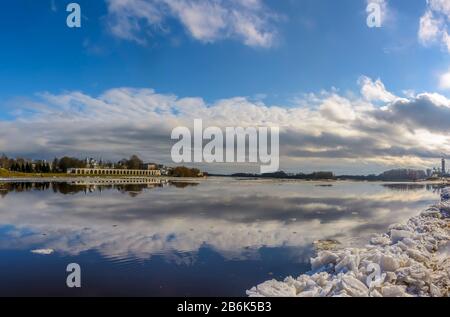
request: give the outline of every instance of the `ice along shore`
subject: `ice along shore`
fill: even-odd
[[[406,224],[398,224],[392,225],[387,233],[373,237],[365,248],[346,248],[334,251],[320,251],[315,258],[311,259],[312,271],[297,278],[289,277],[282,281],[270,280],[248,290],[247,295],[251,297],[406,297],[414,296],[429,297],[450,296],[450,188],[444,188],[441,193],[441,202],[425,211],[419,216],[411,218]]]

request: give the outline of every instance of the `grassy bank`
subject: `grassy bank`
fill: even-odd
[[[67,177],[68,175],[64,173],[44,173],[46,174],[40,173],[31,173],[15,172],[0,168],[0,178],[29,178],[50,177]]]
[[[139,177],[144,177],[146,176],[129,175],[81,175],[62,173],[27,173],[10,171],[5,169],[0,168],[0,178],[58,178],[98,178],[107,179],[111,178],[118,179],[122,178]],[[154,178],[158,176],[147,176],[149,178]]]

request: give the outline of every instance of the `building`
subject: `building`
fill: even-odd
[[[442,160],[441,165],[442,163],[441,172],[441,173],[443,177],[446,173],[446,162],[445,158],[442,158]]]
[[[67,170],[67,174],[72,175],[95,176],[121,176],[150,177],[161,176],[161,170],[134,170],[124,169],[90,168],[71,168]]]
[[[426,174],[423,170],[403,169],[393,169],[395,170],[390,170],[383,173],[378,176],[383,180],[388,181],[414,181],[424,179],[428,176]]]
[[[173,168],[165,166],[160,166],[159,169],[160,170],[162,175],[165,176],[170,176],[171,172],[172,172]]]
[[[97,161],[95,159],[91,158],[87,158],[86,161],[86,167],[88,168],[92,168],[94,169],[98,167],[99,165]]]
[[[143,165],[143,169],[148,170],[154,170],[158,169],[158,165],[154,163],[146,163]]]

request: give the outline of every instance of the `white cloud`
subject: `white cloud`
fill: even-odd
[[[435,42],[438,38],[440,34],[443,25],[442,20],[435,19],[433,13],[428,9],[425,14],[421,17],[420,22],[419,34],[419,38],[422,44],[428,44],[431,42]]]
[[[236,97],[207,103],[200,97],[181,98],[171,94],[159,94],[153,90],[124,88],[112,89],[98,96],[92,96],[79,92],[71,92],[59,95],[45,93],[28,101],[20,100],[15,108],[16,119],[12,121],[0,121],[0,143],[7,154],[39,158],[52,158],[56,155],[72,155],[80,157],[90,155],[116,160],[136,152],[145,159],[171,164],[170,149],[173,143],[170,139],[171,130],[178,126],[192,126],[194,118],[203,118],[204,124],[222,127],[233,126],[258,126],[277,125],[281,127],[280,151],[282,168],[287,170],[337,168],[346,172],[353,170],[361,164],[377,166],[377,172],[393,166],[422,167],[428,166],[444,152],[450,153],[450,135],[448,131],[450,124],[450,101],[443,95],[428,93],[399,98],[387,90],[381,80],[374,81],[366,77],[360,77],[361,96],[342,96],[335,90],[305,95],[299,106],[279,107],[270,106],[261,101],[253,101],[245,97]],[[226,166],[205,165],[201,167],[211,171],[241,171],[248,168],[234,165]],[[430,140],[441,140],[436,143]]]
[[[272,21],[277,17],[259,0],[248,0],[244,1],[232,0],[111,0],[107,0],[110,25],[111,32],[119,38],[130,40],[143,44],[147,42],[149,34],[161,32],[171,32],[166,25],[168,19],[177,19],[191,37],[205,43],[211,43],[225,39],[236,39],[249,46],[256,47],[270,47],[275,43],[276,31],[272,25]]]
[[[450,2],[447,0],[427,0],[427,3],[431,9],[438,12],[442,12],[444,14],[448,17],[450,16]]]
[[[398,98],[388,91],[386,89],[384,85],[380,79],[374,81],[370,78],[365,76],[361,76],[358,82],[361,87],[361,93],[364,98],[369,101],[376,101],[389,102],[393,101]]]
[[[420,43],[424,45],[431,45],[437,43],[441,44],[446,51],[450,52],[450,38],[448,33],[450,18],[450,2],[447,0],[427,0],[427,8],[420,20],[418,36]]]
[[[444,31],[442,38],[442,42],[446,49],[450,52],[450,37],[447,31],[448,30]]]
[[[338,122],[342,122],[351,121],[356,119],[356,113],[354,107],[348,99],[341,97],[337,95],[333,95],[323,101],[319,108],[321,114],[326,118]]]
[[[440,89],[445,90],[449,90],[450,88],[450,71],[448,71],[440,76],[439,81],[439,85]]]

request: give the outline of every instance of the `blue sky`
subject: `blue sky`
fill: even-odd
[[[151,87],[160,92],[175,93],[182,96],[201,96],[209,100],[237,96],[251,96],[263,93],[278,103],[296,94],[335,87],[342,89],[354,89],[357,78],[362,74],[381,79],[394,92],[409,89],[424,91],[435,89],[438,81],[437,74],[449,65],[448,54],[443,54],[439,47],[423,47],[417,40],[418,22],[426,7],[425,1],[392,1],[388,4],[396,22],[388,21],[381,29],[371,29],[366,26],[365,1],[341,0],[267,1],[268,10],[280,16],[272,24],[277,32],[276,42],[270,48],[252,47],[233,39],[218,40],[213,43],[205,43],[192,37],[175,18],[165,22],[168,33],[156,32],[147,37],[147,44],[141,45],[115,37],[107,27],[110,19],[105,1],[79,1],[84,18],[81,30],[68,29],[65,25],[66,14],[65,7],[70,1],[55,0],[56,11],[52,10],[51,1],[18,0],[2,4],[0,22],[3,45],[0,55],[2,74],[0,78],[0,97],[4,100],[17,95],[28,95],[40,91],[79,90],[94,94],[113,87]]]
[[[445,34],[450,15],[449,7],[444,0],[411,0],[373,0],[383,5],[383,22],[381,28],[369,28],[366,24],[366,0],[282,0],[229,0],[129,0],[79,0],[83,16],[81,29],[71,29],[66,26],[66,7],[70,0],[18,0],[3,3],[0,13],[0,30],[2,45],[0,52],[0,125],[13,124],[15,128],[20,120],[36,121],[52,108],[55,116],[74,107],[54,100],[78,93],[90,98],[104,101],[104,92],[125,87],[132,89],[147,89],[166,98],[200,98],[206,108],[217,106],[217,102],[224,99],[243,98],[252,105],[267,107],[319,109],[334,94],[346,99],[355,108],[362,100],[380,108],[383,103],[394,102],[393,98],[375,98],[362,94],[361,78],[367,78],[368,87],[380,88],[382,93],[416,102],[420,93],[438,94],[447,101],[450,63]],[[13,154],[46,156],[42,149],[51,143],[54,148],[76,154],[91,151],[89,147],[71,146],[75,141],[50,141],[49,134],[36,136],[43,146],[32,150],[5,146],[5,150]],[[426,166],[423,155],[409,154],[410,147],[403,144],[401,154],[389,154],[396,164],[405,155],[409,157],[408,166]],[[448,143],[439,148],[425,144],[420,145],[431,161],[438,152],[446,151]],[[90,107],[85,97],[74,102],[89,116]],[[117,149],[118,155],[109,147],[104,155],[114,157],[131,149]],[[369,169],[376,171],[386,167],[380,161]],[[325,162],[306,168],[313,169],[330,165]],[[319,94],[322,102],[318,101],[307,94]],[[395,148],[394,140],[386,140],[385,144]],[[447,141],[447,134],[440,131],[440,136]],[[149,150],[141,155],[153,156]],[[43,113],[42,104],[48,107]]]

